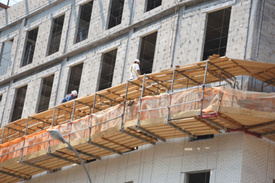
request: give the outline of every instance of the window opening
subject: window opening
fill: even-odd
[[[67,90],[67,94],[71,93],[71,91],[75,90],[79,92],[79,90],[81,78],[83,67],[83,63],[81,63],[72,67],[71,68],[69,82]]]
[[[76,43],[80,42],[86,39],[87,39],[89,31],[90,21],[92,12],[93,2],[94,1],[91,1],[85,4],[80,6],[80,14],[78,27],[77,34]]]
[[[203,60],[207,60],[209,56],[214,54],[218,54],[221,56],[225,56],[226,52],[227,43],[229,26],[230,21],[231,7],[211,13],[208,14],[207,28],[206,32],[204,48]]]
[[[2,49],[0,51],[1,51],[0,60],[0,75],[6,74],[7,70],[11,63],[11,54],[13,42],[13,38],[12,40],[7,41],[2,44]]]
[[[153,62],[154,58],[156,43],[157,36],[157,32],[155,32],[151,34],[146,36],[142,37],[141,42],[140,58],[141,64],[140,63],[141,74],[147,73],[151,73],[152,71]]]
[[[162,4],[162,0],[147,0],[147,6],[146,11],[149,11],[161,5]]]
[[[12,117],[11,121],[14,121],[20,119],[22,114],[25,100],[25,98],[27,90],[27,85],[24,86],[19,88],[17,88],[15,93],[16,93],[15,101],[13,109]]]
[[[208,171],[206,172],[192,173],[188,173],[187,176],[187,183],[209,183],[210,177],[210,172]]]
[[[214,138],[214,134],[210,134],[208,135],[204,135],[196,136],[196,138],[190,137],[190,141],[198,141],[202,140],[213,139]]]
[[[32,62],[35,49],[35,46],[37,38],[38,32],[38,28],[36,28],[32,30],[27,32],[27,39],[25,47],[23,60],[22,65],[23,66],[33,63]]]
[[[63,15],[59,17],[54,19],[53,22],[51,36],[49,48],[48,55],[50,55],[54,53],[59,51],[60,44],[62,32],[64,21],[65,15]]]
[[[112,0],[111,10],[110,13],[108,29],[109,29],[116,26],[117,25],[119,25],[121,23],[122,17],[123,12],[124,0]]]
[[[2,101],[2,95],[0,95],[0,105]]]
[[[39,102],[38,108],[37,112],[42,112],[48,109],[50,100],[50,98],[52,90],[53,83],[54,77],[54,75],[53,75],[43,78],[42,86]]]
[[[115,49],[111,51],[103,54],[102,63],[101,73],[99,85],[98,90],[102,90],[106,88],[108,88],[112,86],[113,75],[115,64],[117,52],[117,49]]]

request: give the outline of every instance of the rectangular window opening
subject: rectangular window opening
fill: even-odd
[[[141,42],[140,55],[139,59],[140,58],[141,63],[140,65],[141,75],[145,73],[150,73],[152,72],[152,68],[154,59],[155,49],[156,46],[157,32],[155,32],[151,34],[146,36],[142,37]]]
[[[53,83],[54,77],[54,75],[49,76],[44,78],[43,77],[42,86],[39,102],[37,113],[42,112],[48,109],[50,100],[50,98],[52,90]]]
[[[2,101],[2,95],[0,95],[0,105]]]
[[[231,7],[224,9],[214,12],[208,14],[207,28],[206,31],[204,48],[203,59],[204,60],[208,59],[209,56],[214,54],[218,54],[221,56],[225,56],[226,52],[227,43],[229,26],[230,21]]]
[[[209,183],[210,181],[210,171],[206,171],[204,172],[188,173],[187,174],[187,182],[185,183]]]
[[[76,65],[72,67],[71,66],[70,75],[69,82],[67,90],[67,94],[71,93],[71,91],[76,90],[78,92],[79,92],[80,82],[81,82],[81,78],[83,67],[83,63],[79,63],[81,64]]]
[[[11,64],[11,54],[13,42],[13,38],[12,40],[7,41],[2,44],[2,48],[0,53],[1,54],[0,57],[0,75],[3,75],[7,73],[8,68]]]
[[[51,30],[50,42],[49,46],[48,55],[50,55],[59,51],[60,44],[62,32],[64,21],[65,15],[63,15],[57,18],[53,19],[52,32]]]
[[[109,29],[116,26],[117,25],[119,25],[121,23],[122,17],[123,12],[124,0],[112,0],[111,10],[110,13],[108,29]]]
[[[11,122],[16,120],[20,119],[22,114],[25,100],[27,89],[27,85],[24,86],[16,89],[15,96],[16,94],[13,110]]]
[[[193,141],[198,141],[202,140],[213,139],[214,138],[214,134],[211,134],[207,135],[200,135],[195,137],[197,138],[191,137],[190,138],[191,143]]]
[[[117,49],[115,49],[111,51],[103,54],[102,60],[102,64],[101,73],[99,84],[98,91],[101,90],[108,88],[112,86],[113,75],[115,66],[117,51]]]
[[[36,42],[38,33],[38,28],[36,28],[32,30],[27,32],[27,38],[25,47],[23,60],[22,65],[23,66],[33,63],[32,62],[35,49]]]
[[[147,6],[146,11],[149,11],[161,5],[162,4],[162,0],[147,0]]]
[[[92,13],[93,1],[91,1],[85,4],[80,6],[80,14],[78,28],[77,32],[76,43],[80,42],[86,39],[87,39],[89,31],[91,15]]]

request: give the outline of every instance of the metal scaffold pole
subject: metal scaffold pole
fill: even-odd
[[[139,100],[140,100],[139,103],[139,107],[137,115],[137,122],[136,126],[139,126],[140,124],[140,120],[139,119],[141,110],[140,112],[141,108],[142,102],[142,100],[144,92],[145,82],[146,78],[146,74],[144,74],[142,87],[141,94]]]
[[[129,81],[127,81],[127,83],[126,88],[124,101],[123,106],[123,112],[121,116],[121,125],[120,129],[123,129],[124,127],[123,123],[125,114],[125,111],[127,99],[129,85]]]
[[[201,103],[199,116],[201,119],[203,104],[205,90],[205,87],[207,75],[208,65],[209,60],[207,60],[205,68],[204,79],[202,87],[202,92]]]
[[[167,113],[167,117],[166,124],[169,124],[170,118],[170,109],[172,97],[174,84],[175,77],[176,69],[173,70],[172,82],[170,90],[169,94],[168,92],[169,98],[169,105],[167,111],[168,109]]]

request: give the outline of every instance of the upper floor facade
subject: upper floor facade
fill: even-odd
[[[211,0],[207,1],[187,0],[175,1],[153,0],[63,0],[42,1],[27,0],[19,3],[5,10],[0,10],[0,118],[2,125],[33,113],[40,112],[60,103],[62,98],[73,89],[77,89],[81,96],[125,82],[129,77],[129,68],[135,58],[139,58],[142,64],[141,69],[142,73],[155,72],[179,65],[194,63],[206,59],[209,55],[218,54],[234,58],[256,60],[268,62],[274,62],[274,30],[275,21],[272,17],[274,13],[274,2],[270,0],[261,1],[239,0]]]

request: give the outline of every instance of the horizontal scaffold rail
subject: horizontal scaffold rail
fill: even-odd
[[[79,163],[77,156],[63,144],[51,138],[47,129],[55,129],[61,132],[65,139],[71,143],[84,161],[88,162],[112,154],[121,155],[126,152],[134,150],[139,146],[146,144],[155,144],[160,140],[164,142],[168,139],[189,136],[195,138],[201,135],[214,134],[235,131],[241,131],[259,137],[264,136],[271,139],[275,139],[275,111],[274,107],[275,101],[275,93],[268,93],[244,92],[232,88],[218,87],[205,87],[209,83],[220,83],[224,81],[228,82],[230,87],[234,87],[236,83],[236,76],[243,75],[253,76],[269,85],[274,85],[273,81],[275,76],[275,64],[261,63],[256,62],[218,57],[214,55],[207,61],[166,70],[160,72],[141,76],[137,79],[67,102],[41,113],[35,114],[8,124],[1,129],[0,160],[0,180],[8,180],[12,182],[31,178],[31,176],[44,171],[53,171],[64,166],[75,163]]]

